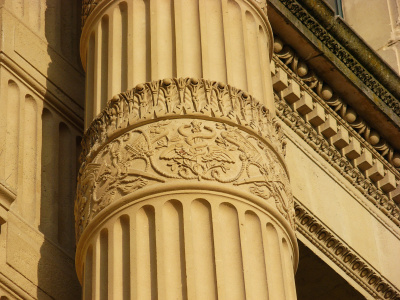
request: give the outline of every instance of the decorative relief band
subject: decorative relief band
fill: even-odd
[[[376,299],[383,299],[400,300],[400,291],[362,258],[349,246],[336,235],[302,205],[296,201],[295,204],[295,210],[297,230],[328,257],[346,273],[358,283],[369,293]]]
[[[278,0],[307,28],[340,60],[369,88],[396,114],[400,117],[400,102],[390,93],[366,70],[337,40],[322,26],[295,0]]]
[[[274,149],[278,153],[283,157],[285,152],[285,145],[284,136],[279,124],[270,114],[268,110],[248,93],[226,84],[209,80],[192,78],[181,78],[177,79],[165,79],[138,85],[133,89],[115,96],[107,105],[105,109],[94,119],[86,132],[82,142],[82,152],[81,161],[89,160],[93,155],[111,136],[119,134],[127,128],[142,122],[146,122],[159,118],[176,118],[181,116],[218,119],[243,126],[266,140]]]
[[[329,85],[328,85],[311,69],[309,67],[305,61],[301,59],[295,51],[289,46],[284,44],[282,40],[278,37],[274,37],[274,52],[276,57],[277,57],[294,72],[296,76],[306,84],[338,114],[383,157],[399,171],[400,169],[400,155],[388,142],[381,138],[378,132],[376,131],[359,116],[357,114],[354,109],[347,105],[343,99],[339,98]]]
[[[266,109],[247,93],[221,83],[194,79],[165,79],[165,80],[138,85],[136,88],[115,97],[92,123],[84,136],[82,162],[78,181],[77,196],[75,208],[77,240],[85,227],[96,214],[111,203],[127,194],[132,193],[146,186],[159,183],[164,184],[177,180],[194,181],[212,181],[229,185],[233,189],[238,187],[262,198],[275,207],[289,222],[294,228],[293,201],[288,178],[282,159],[285,144],[281,129]]]

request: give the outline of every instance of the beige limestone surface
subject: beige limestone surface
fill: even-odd
[[[1,108],[0,127],[0,215],[1,219],[0,280],[0,297],[6,299],[78,299],[80,295],[80,287],[74,272],[74,251],[73,202],[76,172],[83,112],[83,104],[84,75],[78,59],[79,19],[78,12],[80,8],[77,1],[46,1],[42,0],[24,1],[0,1],[0,104]]]
[[[347,23],[400,75],[400,27],[399,20],[400,4],[398,0],[342,0],[344,18]]]
[[[284,126],[285,131],[288,137],[287,154],[287,163],[290,174],[294,197],[311,211],[333,231],[351,246],[361,257],[365,259],[395,285],[400,285],[400,265],[393,258],[400,250],[400,230],[386,218],[382,214],[377,208],[370,204],[358,190],[339,175],[337,171],[327,163],[304,142],[297,139],[290,130]]]

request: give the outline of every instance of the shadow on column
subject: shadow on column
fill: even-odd
[[[81,299],[81,288],[75,272],[75,247],[73,205],[76,191],[77,160],[80,140],[79,134],[83,132],[82,124],[67,119],[62,112],[71,109],[72,114],[79,110],[83,111],[84,94],[76,92],[84,89],[84,78],[79,56],[80,20],[82,0],[43,0],[45,12],[44,11],[45,37],[48,44],[47,53],[50,60],[47,71],[46,95],[42,115],[42,143],[41,198],[40,221],[39,230],[43,233],[45,238],[40,250],[41,256],[38,266],[38,282],[37,299],[42,300],[53,299],[62,300]],[[71,74],[78,74],[77,78],[82,78],[82,82],[77,81]],[[73,86],[77,82],[79,86]]]

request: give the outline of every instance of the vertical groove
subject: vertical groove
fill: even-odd
[[[121,26],[121,59],[120,63],[121,67],[120,73],[121,71],[121,83],[120,92],[126,91],[128,88],[128,52],[128,12],[127,3],[122,1],[119,5],[120,15],[121,15],[120,19],[121,23],[120,28]]]
[[[176,40],[177,54],[177,77],[193,77],[202,78],[202,67],[201,46],[200,29],[199,0],[188,1],[182,0],[177,0],[175,3],[175,21],[176,29],[175,31],[177,36]]]
[[[109,42],[108,46],[109,60],[109,72],[108,85],[109,83],[108,92],[108,99],[110,99],[116,94],[121,93],[121,86],[122,82],[121,73],[122,51],[122,19],[120,7],[115,6],[109,20]]]
[[[19,147],[19,142],[20,134],[19,136],[20,108],[20,91],[18,86],[15,82],[10,80],[8,83],[7,108],[7,113],[5,149],[5,180],[9,185],[15,189],[17,189],[18,177],[18,165],[19,155],[18,151]]]
[[[54,241],[57,241],[58,227],[58,216],[57,187],[58,181],[57,179],[59,142],[58,141],[59,138],[58,125],[54,117],[48,109],[44,108],[42,116],[42,160],[41,158],[42,165],[41,188],[40,229],[46,236]]]
[[[259,100],[267,107],[268,107],[272,114],[275,114],[275,108],[273,92],[272,87],[272,83],[270,67],[269,52],[268,48],[267,35],[263,28],[259,25],[259,44],[260,49],[259,51],[261,60],[263,84],[264,90],[264,98]]]
[[[122,232],[122,259],[123,263],[122,268],[122,287],[123,291],[122,298],[124,300],[129,300],[131,292],[130,279],[130,221],[129,216],[125,215],[120,217]]]
[[[144,206],[137,212],[136,221],[136,228],[137,232],[136,243],[136,251],[137,271],[135,280],[136,280],[137,291],[135,299],[152,300],[158,299],[157,280],[157,265],[156,242],[156,234],[155,211],[153,207],[149,206]]]
[[[133,17],[129,18],[128,22],[132,22],[132,26],[128,28],[133,31],[129,40],[129,55],[132,56],[127,58],[133,63],[129,63],[130,69],[129,69],[131,80],[129,80],[129,86],[133,88],[136,84],[145,82],[151,80],[150,74],[151,62],[151,51],[150,24],[150,0],[135,0],[130,4],[129,8]],[[136,45],[142,45],[139,47]]]
[[[173,200],[164,204],[162,214],[163,212],[163,234],[164,272],[165,284],[166,282],[165,297],[166,300],[187,300],[187,291],[184,244],[183,212],[183,208],[181,203],[175,200]]]
[[[204,61],[208,63],[207,69],[209,73],[207,77],[213,80],[224,82],[227,82],[226,67],[225,45],[224,38],[223,15],[220,1],[210,0],[204,0],[205,10],[201,12],[206,14],[204,27],[206,28],[206,33],[201,37],[206,39],[202,40],[207,46],[207,60]]]
[[[127,215],[123,215],[114,223],[113,230],[110,236],[111,243],[110,250],[110,267],[112,268],[112,272],[110,272],[110,277],[109,286],[110,290],[109,293],[112,299],[130,299],[130,260],[129,255],[130,251],[129,224],[129,218]]]
[[[145,9],[145,17],[144,19],[146,23],[145,24],[145,43],[146,47],[144,51],[146,64],[145,65],[146,72],[143,74],[146,74],[146,80],[144,81],[151,81],[152,75],[152,65],[151,61],[154,49],[152,47],[151,26],[151,9],[150,0],[143,0],[144,1]]]
[[[7,114],[8,82],[6,76],[5,77],[1,69],[0,72],[0,107],[1,107],[5,108],[0,116],[0,140],[5,141],[6,141],[7,129]],[[5,180],[5,168],[6,160],[5,156],[6,147],[4,143],[0,148],[0,178],[1,180]]]
[[[282,267],[284,271],[285,277],[285,291],[287,291],[287,296],[286,300],[297,300],[294,278],[293,264],[292,262],[290,250],[287,241],[284,239],[282,239],[282,247],[283,261],[284,263]]]
[[[251,62],[252,60],[251,56],[252,54],[252,50],[250,46],[249,45],[249,34],[248,27],[247,12],[246,10],[242,10],[242,17],[243,21],[242,25],[243,37],[244,37],[243,41],[245,53],[245,58],[247,73],[246,72],[247,78],[247,91],[251,94],[253,90],[253,86],[254,84],[252,81],[252,76],[251,72],[253,71]]]
[[[23,174],[23,202],[21,206],[23,214],[30,224],[35,223],[36,213],[36,199],[37,193],[36,186],[37,180],[38,142],[38,110],[36,100],[30,95],[25,95],[24,116],[24,136]]]
[[[220,242],[223,249],[222,256],[223,254],[224,276],[225,299],[234,300],[239,300],[246,299],[243,274],[243,268],[241,246],[238,214],[236,208],[230,204],[226,203],[222,203],[219,207],[220,222],[221,240]]]
[[[109,34],[109,20],[108,15],[104,15],[101,21],[101,34],[102,32],[101,41],[101,81],[100,86],[101,84],[100,98],[101,98],[100,102],[101,110],[105,108],[108,100],[107,95],[107,90],[108,86],[107,82],[109,58],[108,54]]]
[[[87,251],[85,259],[84,270],[83,291],[83,300],[92,300],[92,287],[93,289],[92,283],[93,277],[92,279],[93,269],[93,250],[91,246],[90,246]]]
[[[73,203],[74,199],[73,180],[71,176],[72,172],[73,154],[74,156],[72,135],[68,127],[64,123],[60,123],[59,128],[59,145],[58,168],[58,198],[57,196],[58,204],[58,242],[65,248],[70,248],[74,243],[74,228]]]
[[[176,39],[175,47],[176,51],[176,67],[177,77],[183,77],[184,71],[184,65],[187,63],[184,58],[184,50],[183,48],[185,44],[189,42],[189,40],[183,40],[183,19],[184,17],[182,13],[182,5],[181,0],[173,0],[173,9],[172,16],[175,25],[174,32]],[[189,13],[188,12],[188,8],[190,5],[188,1],[185,6],[185,14]]]
[[[258,50],[258,27],[255,20],[253,15],[247,10],[245,14],[246,20],[247,36],[246,47],[248,47],[249,62],[248,69],[248,76],[251,83],[249,86],[249,92],[257,99],[262,99],[262,80],[260,66],[262,62]]]
[[[89,126],[94,116],[94,76],[95,68],[94,70],[95,56],[94,58],[95,50],[95,35],[96,34],[92,33],[89,40],[89,45],[87,53],[87,57],[86,78],[86,97],[85,113],[86,111],[85,120],[85,130]]]
[[[156,0],[154,5],[157,7],[152,7],[152,17],[155,10],[155,23],[151,33],[154,37],[151,38],[156,40],[154,51],[156,56],[152,59],[152,63],[155,64],[154,68],[155,72],[152,72],[152,80],[157,80],[163,78],[176,77],[176,60],[175,37],[174,10],[174,0]],[[153,50],[153,44],[152,46],[152,52]]]
[[[158,15],[157,15],[159,7],[158,6],[157,0],[149,1],[150,13],[149,12],[150,17],[150,39],[151,39],[150,43],[151,49],[150,47],[151,59],[150,58],[151,66],[150,68],[151,70],[151,80],[155,80],[159,79],[158,64],[158,39],[157,35],[158,31]]]
[[[245,253],[244,268],[245,272],[246,296],[246,300],[268,299],[268,291],[264,249],[262,233],[262,229],[259,217],[254,212],[248,211],[245,214],[245,221],[244,228],[245,238],[244,245]]]
[[[269,289],[269,299],[278,300],[286,300],[283,280],[282,263],[281,259],[280,246],[278,234],[274,226],[270,222],[266,226],[265,236],[264,238],[266,241],[266,255],[267,259],[266,264],[267,269],[267,273],[272,275],[267,277],[268,282],[268,286],[273,287]]]
[[[98,289],[99,291],[99,300],[107,300],[108,298],[108,267],[109,269],[108,262],[108,233],[107,229],[103,229],[100,234],[100,256],[98,261],[96,262],[100,264],[99,285]]]
[[[268,52],[268,48],[265,42],[266,42],[265,37],[265,33],[261,25],[259,25],[258,28],[258,33],[257,37],[258,41],[258,50],[260,62],[259,65],[261,77],[262,97],[258,99],[261,102],[265,105],[267,105],[268,94],[267,91],[267,76],[271,77],[269,69],[270,69],[269,62],[267,58]]]
[[[23,168],[23,197],[24,203],[22,204],[25,217],[32,225],[35,221],[36,205],[36,186],[37,178],[36,180],[37,162],[37,142],[38,138],[37,117],[38,111],[36,102],[31,95],[25,95],[24,116],[25,127],[24,132],[24,145]]]
[[[100,286],[101,288],[100,279],[100,270],[101,264],[100,260],[101,256],[100,254],[101,250],[100,241],[100,236],[98,235],[95,239],[94,249],[93,252],[92,281],[92,294],[93,300],[100,300]]]
[[[215,260],[213,237],[211,206],[206,200],[194,200],[191,205],[191,213],[193,248],[195,275],[196,299],[200,300],[202,299],[213,300],[218,298],[217,293],[216,279]]]
[[[205,78],[210,78],[210,70],[208,61],[209,53],[208,55],[207,34],[207,26],[208,28],[207,19],[207,12],[206,1],[208,0],[198,0],[199,2],[199,6],[200,38],[201,51],[202,65],[202,77]]]
[[[94,90],[94,108],[93,110],[95,115],[99,114],[105,107],[108,100],[107,95],[107,91],[108,83],[107,85],[108,67],[108,39],[109,23],[108,14],[102,17],[101,21],[98,25],[95,42],[95,64],[94,71],[95,69],[94,82],[95,85]]]
[[[103,22],[101,21],[98,25],[95,31],[95,38],[94,53],[91,55],[94,55],[94,76],[93,83],[94,81],[93,92],[93,114],[94,116],[100,113],[101,109],[101,89],[103,85],[102,78],[102,70],[103,66],[102,62],[103,42],[103,25],[102,27]]]
[[[235,87],[245,90],[249,89],[248,88],[247,83],[247,72],[246,67],[244,42],[243,29],[243,24],[241,8],[237,2],[233,0],[228,0],[229,26],[227,29],[229,33],[227,39],[229,39],[229,47],[227,51],[229,53],[228,60],[228,73],[231,78],[228,79],[230,84]]]

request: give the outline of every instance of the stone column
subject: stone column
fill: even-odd
[[[77,241],[76,268],[83,287],[85,299],[296,299],[294,273],[298,259],[297,243],[295,238],[293,201],[284,158],[284,139],[279,125],[275,120],[269,62],[272,40],[272,33],[267,19],[259,4],[249,0],[150,0],[116,1],[102,0],[84,4],[84,24],[81,42],[81,56],[87,72],[86,127],[75,209]]]

